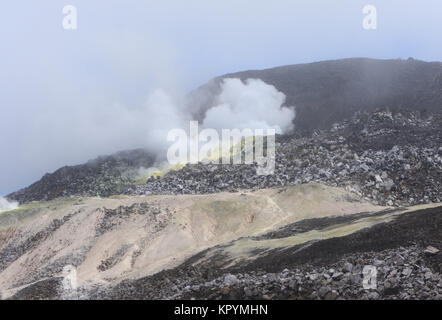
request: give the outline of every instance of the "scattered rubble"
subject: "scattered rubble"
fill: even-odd
[[[146,203],[136,203],[130,206],[120,206],[115,209],[111,209],[103,208],[104,215],[102,221],[97,225],[96,232],[96,236],[99,236],[110,230],[115,226],[121,223],[124,219],[128,219],[134,215],[142,215],[146,216],[146,220],[155,221],[157,226],[158,230],[165,227],[167,223],[167,219],[170,219],[170,214],[160,218],[156,218],[161,211],[158,207],[153,204],[145,202]]]
[[[96,288],[89,291],[88,298],[93,299],[278,299],[396,299],[404,300],[413,299],[442,300],[442,255],[432,249],[433,254],[428,255],[425,251],[430,242],[435,250],[442,245],[441,230],[441,207],[412,213],[406,213],[397,220],[371,228],[362,230],[342,238],[326,239],[300,248],[296,247],[258,253],[256,260],[241,261],[239,265],[223,268],[218,257],[198,263],[205,253],[198,254],[180,266],[170,270],[166,270],[152,276],[135,280],[127,280],[113,286]],[[364,266],[376,267],[376,281],[373,288],[363,288]],[[318,219],[310,223],[322,222]],[[230,261],[228,256],[225,261]]]
[[[424,252],[427,254],[431,255],[435,255],[439,253],[439,250],[438,249],[431,246],[428,246],[425,250]]]
[[[199,270],[191,269],[181,272],[174,277],[164,277],[154,281],[141,283],[135,287],[129,283],[123,283],[116,286],[111,290],[107,288],[98,288],[87,298],[98,299],[192,299],[243,299],[247,300],[256,299],[316,299],[323,300],[360,299],[364,300],[393,299],[407,300],[412,299],[427,299],[442,300],[442,279],[439,272],[434,272],[428,266],[418,245],[381,251],[347,255],[333,265],[317,267],[308,264],[291,268],[286,268],[280,272],[270,273],[263,270],[251,271],[246,271],[234,274],[229,273],[205,280]],[[377,260],[375,289],[364,289],[362,268],[367,265],[374,265]]]
[[[335,124],[328,130],[319,130],[310,135],[293,134],[277,137],[275,174],[269,175],[256,175],[256,165],[226,165],[188,164],[183,169],[170,172],[161,178],[150,177],[144,184],[134,184],[134,177],[126,173],[154,162],[146,153],[140,153],[137,161],[106,158],[87,165],[63,168],[32,185],[9,196],[20,203],[78,195],[103,196],[118,194],[140,195],[147,194],[202,194],[249,189],[253,190],[315,182],[342,187],[376,204],[391,206],[406,206],[418,204],[438,203],[442,202],[442,112],[422,115],[418,112],[391,112],[387,110],[378,110],[372,113],[358,112],[351,118]],[[213,265],[206,269],[186,264],[172,270],[166,270],[147,278],[124,281],[118,284],[89,288],[78,288],[78,297],[96,299],[369,299],[429,299],[442,300],[440,237],[440,222],[422,221],[422,216],[413,216],[393,234],[389,233],[380,243],[374,240],[376,228],[359,232],[355,236],[359,242],[357,250],[345,252],[344,240],[337,238],[315,242],[311,247],[323,243],[324,249],[335,250],[336,261],[317,263],[307,253],[305,263],[299,265],[282,256],[286,252],[259,254],[255,262],[264,264],[253,264],[237,269],[222,269]],[[153,203],[103,210],[103,217],[95,231],[98,236],[135,215],[143,215],[147,221],[155,221],[159,228],[166,227],[169,215],[165,215],[158,221],[158,210]],[[6,232],[0,238],[0,271],[30,248],[48,237],[71,217],[67,216],[62,220],[56,220],[43,231],[25,238],[24,243],[14,243]],[[13,298],[56,298],[54,291],[60,281],[57,277],[39,282],[20,291]],[[295,225],[289,225],[266,235],[268,239],[281,238],[307,230],[310,222],[306,219]],[[362,286],[362,268],[368,264],[377,269],[377,288],[368,290]],[[103,272],[107,270],[122,257],[128,248],[123,248],[102,261],[97,270]],[[58,262],[41,274],[52,273],[67,264],[77,265],[77,258]],[[414,232],[418,241],[397,244],[407,233],[411,239]],[[412,229],[419,221],[431,231],[431,235],[423,229]],[[318,219],[317,224],[327,226],[329,219]],[[388,224],[382,224],[382,228],[391,228]],[[282,266],[284,270],[269,270]]]
[[[188,164],[183,169],[169,172],[163,178],[155,177],[148,178],[147,183],[137,184],[133,182],[138,179],[137,170],[142,167],[146,168],[154,164],[154,157],[142,150],[128,151],[112,156],[99,158],[87,164],[73,167],[66,167],[45,176],[39,181],[29,187],[11,194],[8,198],[23,203],[72,196],[108,196],[118,194],[138,195],[143,194],[201,194],[244,189],[259,189],[314,182],[324,183],[333,186],[342,186],[380,205],[397,206],[442,202],[442,112],[422,115],[418,111],[409,112],[405,111],[393,113],[387,110],[378,110],[372,113],[358,112],[351,118],[335,124],[328,130],[318,130],[308,136],[298,133],[277,137],[275,173],[271,175],[256,175],[257,165]]]
[[[442,201],[442,134],[442,113],[422,118],[415,112],[393,114],[387,111],[378,111],[371,114],[365,113],[356,113],[353,118],[334,125],[329,131],[317,132],[310,137],[281,136],[277,138],[275,174],[269,175],[256,175],[256,165],[189,164],[181,170],[171,172],[162,178],[150,178],[146,184],[132,187],[125,193],[132,194],[182,194],[211,193],[223,191],[236,191],[240,189],[257,189],[315,182],[325,183],[332,186],[342,186],[380,205],[401,206]]]
[[[33,201],[46,201],[61,197],[78,196],[95,196],[106,197],[122,193],[135,182],[140,179],[140,169],[151,167],[154,162],[155,157],[147,151],[140,149],[135,150],[123,151],[112,155],[99,157],[82,165],[72,166],[66,166],[57,170],[53,173],[47,174],[40,180],[28,187],[8,195],[7,198],[17,201],[21,204]]]

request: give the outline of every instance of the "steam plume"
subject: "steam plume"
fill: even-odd
[[[221,86],[222,91],[217,99],[218,104],[207,111],[206,116],[203,122],[204,127],[219,129],[226,129],[235,128],[242,129],[246,128],[255,129],[275,129],[277,133],[284,133],[292,128],[295,115],[295,109],[283,106],[286,96],[273,86],[268,84],[259,79],[247,79],[244,83],[240,79],[232,78],[223,79]]]
[[[14,209],[18,207],[18,203],[16,202],[11,202],[6,199],[2,197],[0,197],[0,211],[5,210],[10,210]]]

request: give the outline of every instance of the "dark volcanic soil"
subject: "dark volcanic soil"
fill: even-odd
[[[275,252],[257,260],[238,270],[244,270],[263,269],[270,272],[280,271],[286,267],[308,263],[314,265],[324,265],[336,263],[343,256],[349,254],[357,253],[382,251],[388,249],[417,244],[422,247],[431,245],[437,248],[442,248],[442,207],[438,207],[417,212],[406,213],[399,216],[395,221],[388,223],[383,223],[354,233],[347,236],[329,239],[312,243],[299,252],[297,247]],[[439,256],[438,263],[434,264],[435,271],[440,272],[440,264],[442,256]],[[273,263],[278,260],[278,265]]]

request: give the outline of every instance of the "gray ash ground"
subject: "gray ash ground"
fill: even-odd
[[[417,112],[392,113],[388,111],[377,111],[373,113],[356,113],[352,119],[336,124],[329,130],[315,132],[311,137],[280,136],[276,148],[275,173],[267,176],[256,174],[256,165],[221,165],[189,164],[182,170],[171,172],[160,179],[150,178],[145,185],[136,186],[128,190],[127,194],[184,194],[211,193],[223,191],[235,191],[239,189],[257,189],[277,187],[312,182],[319,182],[334,186],[342,186],[380,205],[407,205],[423,203],[438,202],[442,201],[442,113],[422,115]]]
[[[128,280],[111,287],[102,287],[83,294],[83,298],[94,299],[332,299],[431,299],[442,300],[442,280],[440,275],[442,264],[442,256],[440,252],[431,254],[425,251],[430,246],[441,248],[442,244],[442,207],[402,214],[395,220],[339,238],[317,241],[302,249],[295,247],[280,251],[276,250],[250,263],[223,269],[215,260],[207,261],[202,264],[194,264],[202,254],[197,255],[175,269],[164,271],[152,276],[136,280]],[[376,289],[363,289],[363,268],[367,265],[375,266],[377,271]],[[311,219],[307,229],[321,228],[324,224],[321,219]]]

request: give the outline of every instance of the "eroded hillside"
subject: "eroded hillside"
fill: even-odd
[[[359,196],[344,189],[317,184],[304,184],[281,189],[245,190],[234,193],[219,193],[211,195],[119,196],[108,198],[74,198],[44,202],[34,202],[0,214],[0,288],[3,298],[77,298],[112,297],[120,282],[131,283],[188,265],[213,269],[214,262],[219,270],[236,268],[240,270],[273,256],[282,250],[294,248],[298,251],[314,242],[343,237],[393,221],[406,211],[373,205]],[[120,292],[120,298],[142,298],[142,291],[129,291]],[[166,298],[160,289],[155,297],[147,295],[143,298]]]

